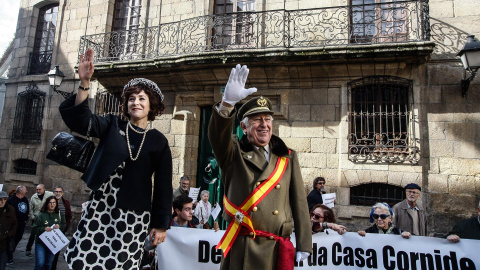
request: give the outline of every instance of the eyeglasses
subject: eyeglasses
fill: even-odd
[[[419,192],[413,191],[407,191],[407,193],[412,194],[416,195],[414,194],[421,194]]]
[[[323,217],[325,216],[321,215],[315,214],[311,212],[310,215],[310,217],[315,217],[315,219],[325,218]]]
[[[264,121],[267,123],[270,123],[272,120],[272,118],[267,116],[268,117],[256,117],[251,120],[253,123],[257,124],[261,124],[263,120]]]
[[[54,191],[54,193],[63,193],[63,191]]]
[[[383,220],[384,220],[389,217],[390,217],[390,215],[382,214],[380,215],[376,214],[372,214],[372,217],[375,219],[379,219],[379,218]]]

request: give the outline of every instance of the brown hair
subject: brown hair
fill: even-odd
[[[129,119],[131,118],[128,112],[128,100],[131,94],[139,94],[142,90],[146,93],[149,98],[150,106],[150,110],[148,114],[148,121],[154,121],[156,117],[161,115],[165,109],[165,106],[160,97],[157,93],[148,87],[141,84],[137,84],[128,88],[124,91],[122,95],[122,99],[123,115]]]
[[[316,208],[320,208],[324,210],[324,220],[325,222],[334,223],[336,222],[336,220],[334,212],[328,207],[322,204],[317,204],[313,206],[312,211],[313,212]]]
[[[51,196],[47,198],[40,211],[41,212],[48,212],[48,205],[49,203],[52,199],[55,200],[56,204],[54,211],[55,212],[59,212],[58,202],[56,198],[54,197],[56,196]]]

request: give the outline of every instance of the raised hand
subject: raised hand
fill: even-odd
[[[224,96],[222,101],[229,104],[233,106],[237,103],[249,95],[257,91],[257,89],[255,88],[244,89],[245,85],[249,72],[249,70],[246,65],[242,66],[238,63],[235,68],[232,69],[229,79],[225,88]]]
[[[93,58],[93,50],[89,48],[85,53],[85,54],[80,56],[79,66],[78,67],[78,71],[79,77],[82,82],[87,82],[89,83],[94,71]]]

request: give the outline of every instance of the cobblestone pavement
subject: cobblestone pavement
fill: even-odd
[[[32,248],[32,252],[33,256],[29,257],[25,255],[25,251],[27,242],[30,235],[31,227],[27,226],[24,234],[22,239],[19,243],[16,250],[13,255],[13,259],[14,263],[13,265],[7,265],[7,269],[25,270],[29,270],[34,268],[35,262],[34,245]],[[69,269],[63,257],[63,253],[66,248],[65,248],[61,251],[57,265],[57,270],[67,270]]]

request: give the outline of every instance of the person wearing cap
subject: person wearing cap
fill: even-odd
[[[88,49],[85,54],[80,56],[78,71],[80,82],[78,92],[61,103],[59,110],[63,120],[70,129],[85,136],[90,127],[90,136],[99,138],[100,140],[90,163],[81,178],[92,191],[76,231],[65,252],[65,259],[70,268],[81,269],[94,265],[103,269],[138,269],[146,237],[150,237],[155,246],[166,239],[166,230],[170,228],[172,195],[172,159],[168,141],[162,133],[152,127],[151,121],[164,112],[163,94],[153,81],[142,78],[131,79],[124,87],[122,97],[123,114],[129,121],[125,121],[114,115],[100,116],[91,113],[88,104],[88,96],[90,81],[94,71],[92,50]]]
[[[406,195],[406,199],[394,205],[392,209],[395,217],[394,222],[394,226],[399,229],[403,231],[409,231],[412,235],[423,236],[427,236],[427,222],[426,213],[423,207],[417,203],[417,201],[421,193],[421,187],[414,183],[410,183],[405,186]]]
[[[271,100],[262,96],[255,96],[241,106],[237,113],[234,106],[243,99],[257,91],[256,88],[244,89],[249,71],[246,66],[237,65],[231,72],[222,101],[214,105],[208,131],[209,140],[222,173],[222,182],[225,191],[223,216],[230,225],[216,248],[224,250],[220,269],[294,269],[294,260],[304,260],[312,251],[311,226],[305,192],[297,153],[291,149],[278,137],[272,134],[273,128],[273,113]],[[231,135],[236,114],[244,134],[240,139],[237,135]],[[295,228],[296,250],[288,238]]]
[[[15,238],[17,227],[18,225],[16,217],[15,209],[10,205],[6,203],[8,198],[8,194],[4,191],[0,191],[0,269],[6,269],[8,258],[8,251],[9,241],[12,241],[12,245]]]

